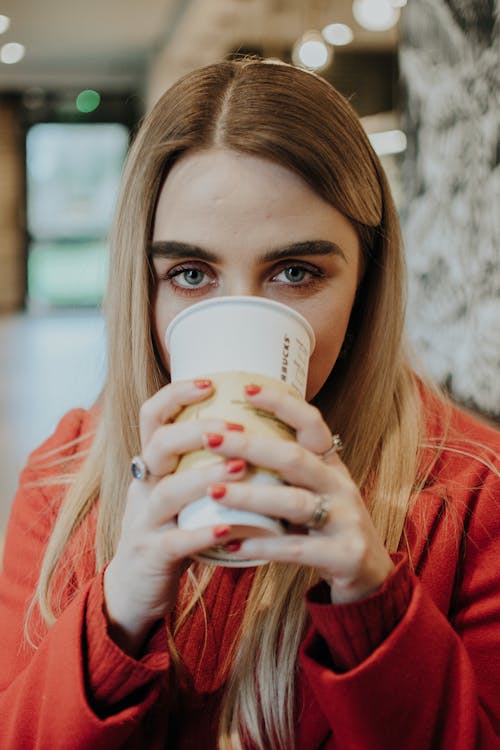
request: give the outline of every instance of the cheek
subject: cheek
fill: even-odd
[[[349,318],[347,315],[338,315],[333,322],[328,320],[320,326],[313,326],[316,337],[316,346],[310,361],[309,370],[307,392],[306,397],[309,402],[318,393],[326,381],[336,362],[340,353],[347,329]]]
[[[159,353],[161,357],[162,363],[168,371],[170,368],[170,362],[168,353],[165,342],[165,334],[169,324],[179,311],[172,309],[172,305],[160,291],[155,295],[153,309],[153,322],[154,332]]]
[[[339,343],[335,342],[335,347],[331,341],[327,346],[318,346],[315,351],[310,361],[307,389],[306,397],[307,401],[311,401],[321,389],[326,381],[336,362],[341,349],[342,342]]]

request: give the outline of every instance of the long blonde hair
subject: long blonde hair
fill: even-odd
[[[398,220],[384,172],[352,107],[338,92],[318,76],[287,66],[249,60],[214,64],[186,76],[167,91],[141,125],[128,157],[111,245],[110,274],[106,303],[109,346],[108,373],[102,397],[102,414],[91,450],[69,489],[47,548],[37,591],[37,603],[47,624],[57,616],[54,606],[55,587],[62,587],[59,564],[70,539],[99,500],[95,547],[96,571],[112,559],[119,536],[129,478],[129,458],[140,451],[138,416],[141,404],[169,380],[155,346],[151,317],[154,283],[147,257],[158,194],[172,164],[187,151],[217,146],[270,159],[299,174],[314,190],[351,220],[361,239],[365,270],[349,325],[349,345],[342,354],[315,401],[333,430],[342,434],[345,442],[344,460],[363,493],[381,538],[392,552],[399,546],[410,502],[419,485],[420,406],[415,381],[404,351],[405,274]],[[259,748],[293,747],[294,671],[306,621],[303,593],[317,577],[314,571],[299,566],[271,564],[256,571],[233,664],[229,673],[219,733],[219,748],[241,748],[249,736]],[[184,598],[184,618],[198,605],[212,570],[203,570],[199,590]]]

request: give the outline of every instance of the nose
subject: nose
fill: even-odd
[[[229,281],[224,285],[223,292],[224,296],[264,296],[262,290],[258,284],[250,279],[239,278],[239,279]]]

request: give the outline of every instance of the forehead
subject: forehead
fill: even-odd
[[[212,149],[188,153],[174,165],[161,190],[157,207],[153,235],[153,241],[178,240],[222,248],[225,243],[250,251],[256,247],[262,248],[299,240],[326,239],[351,242],[357,236],[350,222],[316,192],[298,175],[285,167],[270,160],[225,149]]]
[[[202,210],[208,207],[212,210],[247,206],[248,210],[260,208],[264,199],[270,209],[280,204],[284,192],[288,201],[299,195],[310,192],[316,198],[316,194],[301,177],[285,167],[271,160],[226,149],[210,149],[189,153],[176,162],[169,173],[161,191],[158,206],[158,212],[172,212],[186,201],[199,206]]]

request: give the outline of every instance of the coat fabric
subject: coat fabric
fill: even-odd
[[[499,434],[459,410],[452,409],[447,445],[435,462],[431,480],[416,500],[405,527],[410,556],[402,550],[393,555],[395,569],[379,590],[359,602],[331,605],[326,584],[320,582],[306,594],[309,622],[300,650],[296,681],[296,748],[309,750],[498,750],[500,739],[500,481],[492,464],[500,446]],[[226,678],[223,663],[237,631],[255,570],[218,568],[205,594],[206,622],[198,606],[175,637],[189,680],[176,690],[165,621],[156,624],[139,659],[126,655],[110,637],[103,608],[103,570],[96,574],[92,541],[96,515],[94,510],[73,538],[66,554],[76,557],[75,573],[63,593],[63,613],[49,629],[35,613],[32,622],[37,648],[28,644],[23,631],[26,612],[34,591],[42,557],[56,517],[61,493],[46,480],[62,469],[58,458],[74,454],[77,438],[91,438],[96,414],[77,409],[64,416],[53,436],[29,458],[11,513],[0,580],[0,749],[5,750],[94,750],[135,749],[215,750],[219,711]],[[424,404],[430,437],[440,436],[445,420],[441,404],[427,396]]]

